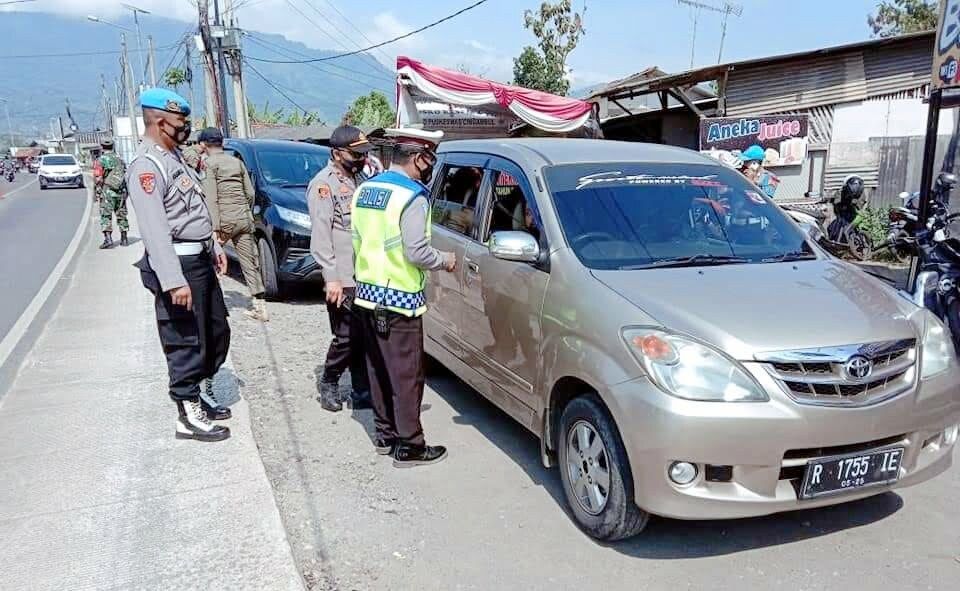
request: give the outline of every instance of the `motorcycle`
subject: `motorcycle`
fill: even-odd
[[[6,176],[7,181],[12,182],[13,182],[15,178],[15,174],[13,170],[12,169],[7,171]]]
[[[890,209],[888,217],[889,225],[887,238],[884,243],[877,247],[877,250],[888,249],[899,263],[907,263],[912,256],[917,256],[915,237],[918,227],[918,207],[919,193],[902,192],[899,196],[903,202],[902,206]]]
[[[832,204],[835,217],[827,227],[826,237],[833,246],[832,250],[846,251],[856,259],[861,261],[869,259],[873,251],[873,246],[870,239],[860,228],[862,217],[860,210],[864,187],[864,182],[859,176],[850,175],[845,180],[838,194],[827,200]]]
[[[950,192],[957,183],[957,177],[949,173],[941,173],[935,181],[930,207],[930,214],[925,224],[920,222],[914,213],[912,219],[914,231],[913,236],[898,236],[891,244],[893,248],[913,249],[919,258],[918,276],[913,291],[908,294],[917,305],[928,308],[949,326],[956,350],[960,352],[960,236],[951,233],[951,225],[960,220],[960,212],[949,213]]]

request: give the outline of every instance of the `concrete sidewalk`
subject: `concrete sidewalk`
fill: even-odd
[[[0,400],[0,589],[304,589],[251,430],[245,401],[233,404],[232,438],[219,444],[174,440],[176,410],[166,393],[166,373],[152,312],[152,301],[131,264],[142,254],[142,243],[102,252],[95,248],[100,236],[93,222],[70,286],[52,318],[25,361],[11,389]],[[237,381],[228,365],[217,377],[218,391],[236,398]]]

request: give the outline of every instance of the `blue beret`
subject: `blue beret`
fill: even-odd
[[[191,111],[188,101],[176,93],[170,90],[162,88],[151,88],[143,91],[140,95],[140,104],[142,108],[156,109],[172,113],[182,114],[188,117]]]

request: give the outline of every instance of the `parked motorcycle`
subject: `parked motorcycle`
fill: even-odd
[[[846,178],[837,195],[827,199],[832,204],[835,217],[826,228],[826,237],[835,247],[839,246],[841,251],[845,251],[858,260],[868,260],[873,252],[873,246],[870,239],[860,228],[862,222],[861,209],[864,187],[864,181],[860,176],[851,175]]]
[[[900,236],[891,243],[892,248],[914,249],[919,258],[919,271],[913,292],[909,294],[915,303],[931,310],[949,326],[956,350],[960,352],[960,235],[951,233],[951,226],[960,220],[960,213],[949,213],[950,192],[957,183],[957,177],[949,173],[941,173],[935,181],[931,199],[929,216],[925,224],[920,222],[914,212],[912,221],[908,217],[906,221],[913,223],[914,236]],[[910,207],[906,205],[905,210],[910,211]],[[920,204],[915,199],[914,206]]]
[[[889,212],[889,228],[887,238],[876,250],[880,250],[889,248],[894,257],[898,262],[905,263],[913,256],[918,256],[915,239],[918,227],[918,213],[919,193],[902,192],[899,196],[903,203],[900,207],[892,208]]]

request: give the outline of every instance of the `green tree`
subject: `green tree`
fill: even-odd
[[[308,126],[320,121],[320,117],[316,113],[310,112],[303,112],[299,110],[296,110],[288,116],[284,122],[287,125],[295,127]]]
[[[284,110],[282,107],[274,110],[270,110],[269,101],[266,100],[261,110],[258,111],[256,106],[252,102],[248,101],[248,119],[253,123],[264,125],[276,125],[281,123],[284,118]]]
[[[532,31],[538,42],[539,51],[531,46],[524,47],[520,56],[514,59],[514,84],[545,91],[564,96],[569,89],[569,82],[566,78],[566,59],[575,48],[584,32],[582,15],[573,11],[572,0],[560,0],[555,3],[543,2],[537,11],[525,10],[524,15],[524,26]]]
[[[344,116],[344,121],[356,126],[373,127],[389,127],[395,122],[395,114],[386,95],[377,91],[373,91],[369,94],[357,97]]]
[[[874,36],[882,38],[935,29],[937,25],[938,13],[938,0],[881,0],[877,6],[876,13],[868,16],[867,21],[873,32]]]
[[[187,79],[187,74],[185,70],[180,68],[170,68],[163,74],[162,81],[165,85],[172,87],[176,89],[181,85],[186,83]]]

